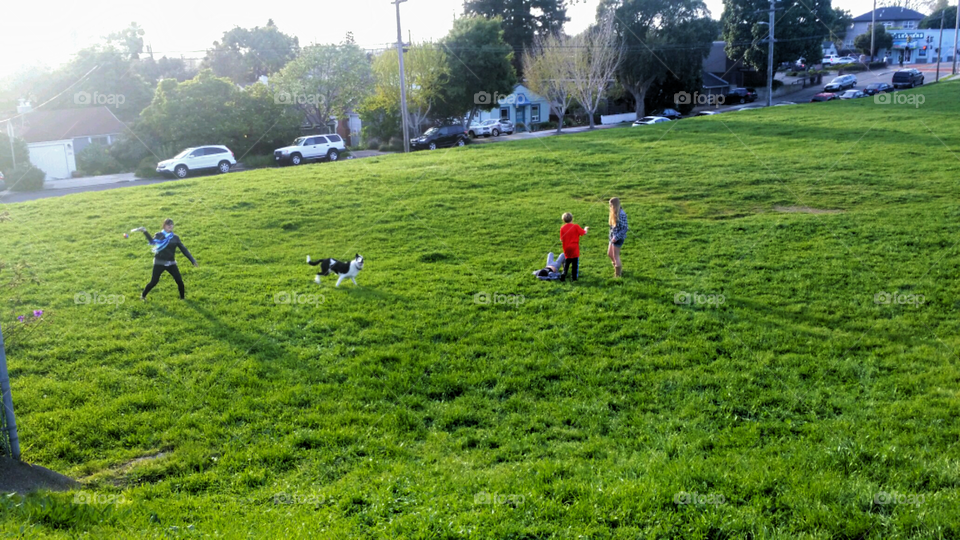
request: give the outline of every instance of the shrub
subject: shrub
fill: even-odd
[[[871,70],[878,69],[882,69],[887,67],[886,63],[882,61],[873,61],[868,64],[868,68]]]
[[[271,167],[275,165],[276,161],[274,156],[271,154],[269,155],[249,155],[244,157],[242,162],[243,166],[250,169],[259,168]]]
[[[552,121],[547,121],[549,122],[544,122],[537,125],[537,130],[545,131],[550,130],[555,130],[557,127],[557,123]]]
[[[781,87],[782,87],[784,83],[780,80],[774,79],[771,86],[772,90],[775,91]]]
[[[44,185],[45,173],[28,162],[24,164],[19,165],[8,174],[6,180],[8,185],[8,189],[19,192],[34,191],[42,190]]]
[[[77,169],[83,173],[81,176],[93,176],[115,174],[122,172],[124,168],[119,161],[112,156],[106,146],[94,143],[87,146],[76,155]]]
[[[153,156],[147,156],[142,159],[135,170],[135,176],[139,178],[163,178],[162,174],[156,172],[156,167],[158,160]]]
[[[376,137],[370,137],[365,140],[364,145],[367,149],[376,150],[380,147],[381,143],[380,139]]]

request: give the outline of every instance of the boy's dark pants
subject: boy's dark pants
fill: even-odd
[[[579,258],[578,257],[574,258],[565,258],[563,272],[560,279],[562,281],[566,280],[568,270],[572,266],[571,278],[574,282],[578,280],[579,270]]]

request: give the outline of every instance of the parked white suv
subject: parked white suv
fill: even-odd
[[[346,151],[345,143],[339,135],[333,134],[326,135],[314,135],[299,137],[289,146],[278,149],[274,152],[275,160],[279,163],[290,163],[294,165],[298,165],[307,160],[319,160],[338,161],[340,153]]]
[[[232,152],[226,146],[216,145],[187,148],[171,159],[159,162],[156,169],[158,173],[184,178],[192,171],[203,170],[217,170],[221,173],[227,173],[233,165],[237,163]]]

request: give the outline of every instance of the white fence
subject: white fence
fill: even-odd
[[[616,124],[624,122],[632,122],[636,120],[637,116],[635,112],[630,113],[626,113],[613,115],[601,115],[601,124],[603,125]]]

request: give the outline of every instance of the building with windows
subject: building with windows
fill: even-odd
[[[513,122],[518,132],[529,131],[536,125],[550,121],[550,105],[548,100],[534,93],[522,84],[516,84],[511,94],[506,95],[481,92],[474,98],[479,102],[487,101],[494,107],[488,110],[482,110],[470,123],[491,119],[506,120]]]

